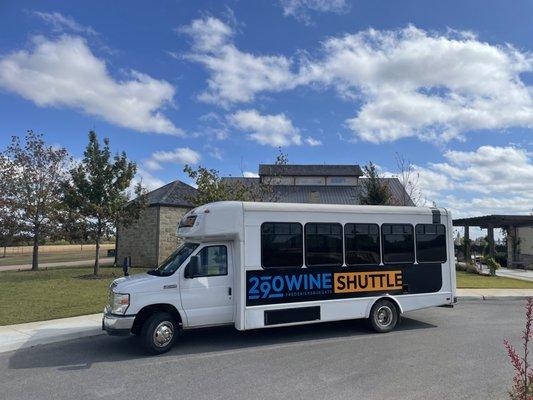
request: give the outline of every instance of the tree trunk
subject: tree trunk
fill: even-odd
[[[7,245],[4,245],[3,256],[3,258],[6,258]]]
[[[100,222],[98,222],[98,225],[96,233],[96,247],[95,260],[93,272],[94,276],[98,276],[99,272],[99,259],[100,241],[101,231]]]
[[[38,269],[38,261],[39,241],[39,229],[37,226],[34,230],[33,244],[32,263],[32,271],[37,271]]]

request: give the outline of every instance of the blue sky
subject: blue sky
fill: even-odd
[[[280,145],[292,163],[377,163],[385,174],[396,174],[396,153],[415,164],[422,198],[465,216],[492,213],[530,213],[533,209],[533,30],[531,1],[349,1],[345,0],[215,1],[104,2],[3,0],[0,4],[0,147],[4,147],[11,135],[23,135],[28,128],[43,133],[48,142],[66,147],[76,158],[82,154],[90,128],[110,139],[114,151],[125,150],[138,164],[143,182],[152,188],[177,178],[188,181],[182,170],[184,162],[219,169],[224,176],[256,173],[258,163],[273,162]]]

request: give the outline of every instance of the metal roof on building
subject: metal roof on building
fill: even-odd
[[[296,203],[350,204],[360,205],[360,198],[364,193],[364,186],[361,181],[367,178],[362,178],[359,184],[355,186],[339,186],[295,185],[272,185],[272,193],[267,194],[275,198],[275,201],[281,202]],[[400,204],[408,206],[414,206],[414,204],[397,178],[382,178],[388,186],[391,193],[392,199],[394,204]],[[259,185],[260,183],[260,178],[231,177],[226,177],[221,180],[230,184],[233,182],[239,182],[249,187]]]
[[[268,198],[263,201],[272,201],[294,203],[312,203],[358,205],[365,189],[363,184],[365,178],[360,178],[358,185],[342,186],[316,185],[271,185],[271,193],[267,194]],[[193,207],[191,200],[198,193],[195,188],[179,180],[178,179],[148,193],[148,206]],[[415,206],[397,178],[382,178],[388,186],[392,196],[393,204],[398,204],[410,206]],[[247,186],[258,186],[261,178],[233,177],[224,177],[221,181],[229,184],[239,182]]]
[[[259,164],[259,175],[262,176],[344,176],[359,177],[363,175],[363,173],[359,165],[287,165],[265,164]]]

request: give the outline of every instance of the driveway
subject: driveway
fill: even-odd
[[[95,260],[93,258],[88,260],[84,260],[61,262],[39,263],[39,268],[61,267],[78,266],[86,266],[94,264]],[[31,264],[20,264],[16,265],[10,265],[0,266],[0,271],[19,270],[27,270],[31,269]],[[105,266],[114,264],[114,257],[105,257],[100,259],[100,265]]]
[[[505,398],[513,374],[501,341],[509,337],[515,345],[519,346],[519,335],[523,325],[523,301],[466,301],[452,309],[436,308],[409,313],[397,331],[380,335],[369,332],[363,320],[244,332],[239,332],[229,327],[186,332],[177,347],[165,355],[157,357],[144,357],[136,337],[123,338],[100,336],[26,349],[0,355],[0,388],[3,399],[145,399],[149,398],[220,399],[487,399]]]
[[[533,281],[533,270],[513,269],[504,268],[500,268],[500,269],[496,271],[497,276],[507,277],[512,278],[529,281]]]

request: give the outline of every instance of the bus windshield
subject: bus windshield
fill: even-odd
[[[198,246],[200,244],[194,243],[185,243],[180,246],[164,261],[156,268],[153,270],[147,272],[152,275],[163,276],[169,276],[173,274],[179,267],[191,254]]]

